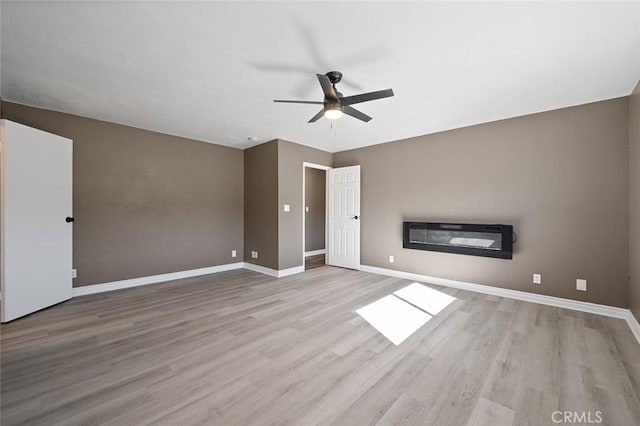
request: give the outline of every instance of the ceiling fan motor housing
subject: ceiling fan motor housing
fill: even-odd
[[[328,78],[329,78],[330,82],[334,85],[340,82],[342,77],[342,73],[338,71],[331,71],[325,74]]]

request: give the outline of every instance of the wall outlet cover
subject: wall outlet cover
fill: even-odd
[[[284,204],[284,212],[289,212],[290,210],[290,205],[288,204]]]
[[[72,278],[77,278],[77,269],[72,269]]]
[[[232,257],[236,257],[237,256],[237,252],[236,250],[232,250],[231,255]]]
[[[391,255],[389,257],[389,263],[394,263],[394,257],[395,256]]]
[[[536,284],[541,284],[541,274],[533,274],[533,283]]]

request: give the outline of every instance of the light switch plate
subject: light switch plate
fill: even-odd
[[[309,212],[309,208],[307,205],[305,208],[306,213],[307,212]]]
[[[290,210],[290,205],[288,204],[284,204],[284,212],[289,212]]]
[[[72,278],[77,278],[77,269],[72,269]]]
[[[583,279],[577,279],[576,282],[576,289],[582,291],[587,291],[587,280]]]

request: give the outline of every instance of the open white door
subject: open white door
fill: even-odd
[[[3,119],[1,123],[1,217],[2,260],[1,283],[1,322],[9,321],[71,298],[72,290],[72,141],[67,139]]]
[[[360,165],[347,167],[330,169],[328,183],[328,225],[327,264],[352,269],[360,269]]]

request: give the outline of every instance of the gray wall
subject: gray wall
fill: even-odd
[[[245,182],[244,191],[244,245],[245,249],[244,261],[277,270],[278,266],[278,141],[275,140],[244,150],[244,159]],[[258,251],[258,259],[251,259],[251,250]]]
[[[640,81],[629,99],[629,139],[630,143],[629,150],[630,188],[629,187],[630,209],[630,242],[629,246],[630,256],[630,282],[629,305],[636,318],[640,321]]]
[[[74,139],[74,265],[78,270],[77,286],[204,267],[244,260],[274,269],[302,266],[302,185],[303,161],[333,166],[362,165],[362,264],[371,265],[617,306],[628,306],[640,317],[640,140],[638,87],[632,97],[584,105],[333,154],[279,139],[244,151],[75,116],[4,102],[1,117]],[[513,223],[520,238],[512,261],[409,250],[401,248],[401,221],[416,220]],[[575,278],[587,278],[589,292],[575,291]],[[542,286],[531,285],[531,273],[543,274]],[[251,260],[250,250],[260,251],[259,259]],[[396,257],[394,265],[386,262],[391,253]],[[291,212],[284,213],[283,204],[291,204]],[[232,249],[238,250],[239,256],[231,259]]]
[[[279,204],[278,208],[279,218],[278,224],[279,246],[279,270],[304,265],[302,241],[303,226],[302,221],[303,208],[302,199],[303,163],[308,162],[328,166],[332,165],[332,154],[324,151],[286,141],[279,140],[278,149],[278,198]],[[290,204],[290,212],[283,212],[284,204]]]
[[[511,119],[333,154],[335,167],[360,164],[362,168],[362,264],[413,272],[427,275],[617,306],[626,307],[628,301],[629,243],[628,98],[617,99]],[[519,237],[513,260],[506,260],[402,249],[401,225],[403,220],[414,220],[513,224]],[[580,292],[575,289],[575,278],[588,279],[588,292]],[[542,273],[542,286],[531,284],[533,273]],[[388,255],[395,255],[395,264],[388,263]]]
[[[73,286],[79,286],[211,266],[240,261],[243,247],[243,151],[235,149],[57,112],[2,102],[2,117],[20,123],[69,138],[74,140],[73,178],[74,225],[74,266],[79,272]],[[235,259],[230,256],[234,248],[240,255]]]
[[[307,167],[305,170],[305,207],[308,207],[309,211],[305,211],[305,251],[321,250],[325,248],[325,217],[326,183],[326,171]]]

